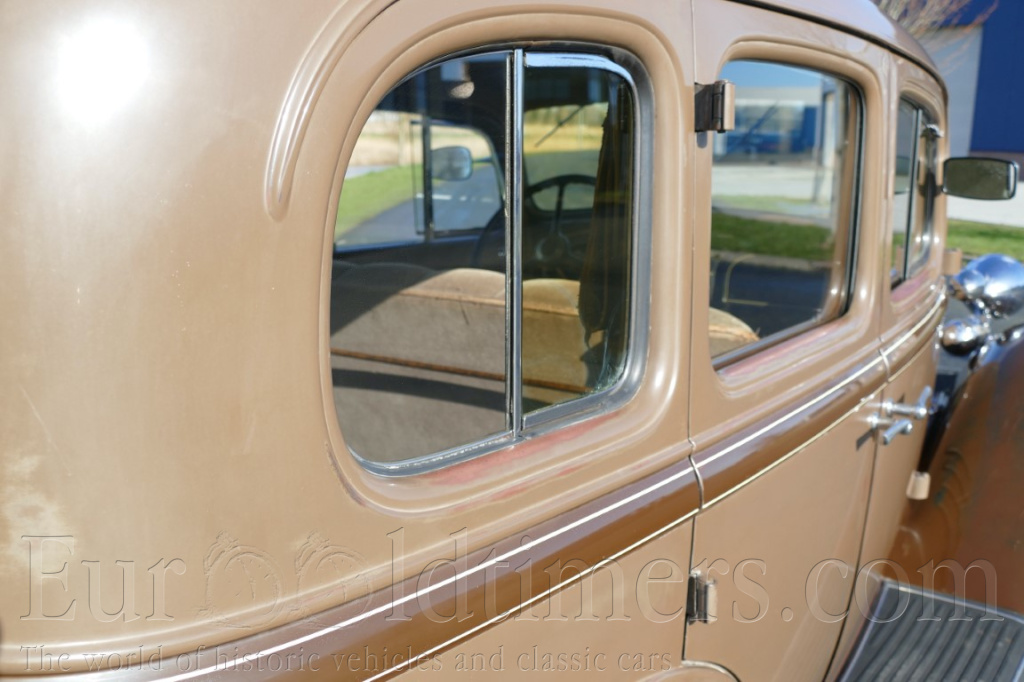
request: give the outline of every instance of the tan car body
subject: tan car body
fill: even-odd
[[[890,555],[924,431],[882,447],[867,420],[884,398],[913,399],[935,375],[935,330],[943,310],[944,199],[938,197],[932,254],[918,275],[892,290],[889,284],[893,128],[900,96],[911,95],[945,127],[945,91],[924,51],[867,2],[686,0],[633,3],[587,0],[552,3],[358,0],[136,4],[100,1],[4,5],[2,166],[4,243],[2,406],[4,418],[0,476],[0,674],[15,677],[37,673],[182,679],[247,671],[363,680],[381,674],[453,680],[456,671],[548,677],[550,672],[624,679],[818,679],[837,675],[864,617],[851,594],[857,569]],[[641,381],[625,404],[428,472],[395,478],[371,473],[349,454],[335,417],[328,340],[332,231],[346,165],[360,130],[377,101],[405,75],[439,57],[484,46],[547,42],[615,46],[637,57],[653,99],[639,154],[649,233],[649,302]],[[714,83],[724,62],[739,58],[807,64],[857,84],[864,104],[855,288],[846,314],[717,371],[708,348],[710,149],[693,130],[695,83]],[[716,563],[720,589],[718,621],[686,624],[687,575]],[[75,45],[97,25],[112,30],[111,84],[75,70]],[[804,598],[814,570],[820,603]]]

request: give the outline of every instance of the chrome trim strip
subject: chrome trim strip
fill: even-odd
[[[210,666],[167,678],[168,682],[191,679],[201,675],[232,669],[240,663],[254,664],[267,657],[303,645],[328,633],[343,629],[375,616],[390,612],[398,607],[495,566],[509,561],[516,556],[580,527],[609,513],[632,504],[656,491],[693,473],[694,469],[690,466],[622,499],[545,535],[483,562],[462,573],[458,573],[433,585],[406,595],[341,622],[323,627],[316,631],[275,646],[260,650],[255,657],[244,659],[235,658],[228,664]],[[687,513],[596,564],[586,571],[577,574],[512,609],[421,655],[427,656],[452,643],[459,641],[469,635],[569,585],[648,542],[679,526],[695,516],[699,509]],[[401,665],[380,673],[371,679],[377,679],[401,669]],[[299,621],[284,626],[296,625]]]
[[[787,413],[750,435],[724,449],[698,464],[698,468],[709,464],[759,438],[776,427],[825,400],[855,381],[882,362],[881,357],[869,362],[860,369],[829,390],[817,396],[811,400]]]
[[[844,413],[825,428],[803,443],[770,464],[752,476],[729,489],[705,504],[701,511],[705,510],[758,479],[788,460],[834,430],[839,424],[858,411],[866,404],[876,399],[880,391],[876,391],[861,399],[856,406]],[[878,364],[877,361],[871,363],[871,367]]]
[[[895,341],[888,346],[882,349],[882,353],[886,356],[894,354],[899,347],[920,331],[921,328],[931,320],[942,306],[945,300],[945,295],[939,295],[936,299],[931,308],[922,319],[917,322],[914,326]]]
[[[721,665],[704,661],[695,661],[683,660],[680,665],[684,669],[690,668],[711,670],[727,677],[735,682],[739,682],[739,679],[729,670]]]
[[[894,374],[890,374],[887,384],[891,383],[903,375],[922,355],[928,351],[928,345],[926,344],[921,348],[898,369]]]
[[[570,67],[598,69],[614,73],[632,84],[632,78],[629,72],[621,66],[603,57],[597,55],[584,53],[542,52],[531,52],[526,54],[525,65],[530,68],[566,68]]]
[[[491,626],[537,603],[595,573],[602,568],[616,561],[645,544],[676,528],[692,518],[698,513],[694,510],[599,562],[589,569],[582,571],[553,587],[475,627],[423,653],[414,660],[405,661],[368,679],[367,682],[371,682],[401,670],[421,659],[435,654],[450,646],[466,639],[474,634]]]
[[[705,487],[703,475],[701,473],[693,458],[697,450],[696,445],[691,437],[687,437],[690,447],[690,453],[689,457],[691,466],[694,470],[698,484],[698,488],[700,508],[703,509],[705,505]]]
[[[522,252],[523,162],[523,129],[524,59],[523,49],[519,48],[513,51],[509,66],[509,76],[506,80],[508,91],[507,105],[508,111],[507,124],[512,128],[506,136],[506,165],[508,170],[506,181],[508,200],[506,205],[511,221],[506,220],[506,225],[512,229],[506,229],[506,296],[508,303],[506,313],[508,342],[506,346],[508,413],[508,429],[517,437],[523,427],[522,348]]]

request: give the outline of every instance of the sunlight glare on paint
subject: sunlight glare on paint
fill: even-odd
[[[59,49],[57,82],[58,94],[67,113],[85,125],[97,125],[109,120],[111,116],[128,104],[146,80],[149,70],[147,45],[134,27],[125,21],[109,20],[92,21],[64,39]]]

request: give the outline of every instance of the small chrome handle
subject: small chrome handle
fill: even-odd
[[[889,445],[898,435],[905,435],[911,433],[913,429],[913,423],[908,419],[901,419],[896,421],[883,432],[881,438],[883,445]]]
[[[872,429],[886,429],[881,435],[881,440],[884,445],[889,445],[897,436],[911,433],[913,429],[913,422],[909,419],[902,419],[896,420],[876,414],[869,416],[869,423]]]
[[[886,400],[882,405],[882,410],[885,415],[889,417],[897,416],[904,417],[909,417],[916,420],[921,420],[927,418],[930,412],[930,405],[932,390],[930,386],[924,388],[916,404],[912,405]]]

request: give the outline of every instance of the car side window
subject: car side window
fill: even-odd
[[[734,61],[725,66],[721,77],[736,84],[735,130],[714,136],[712,185],[710,346],[718,364],[747,355],[750,351],[838,317],[845,311],[850,283],[858,172],[861,105],[857,89],[842,79],[804,67],[757,61]]]
[[[891,281],[894,286],[918,273],[927,261],[933,236],[933,210],[937,190],[936,177],[938,131],[927,111],[905,99],[900,102],[898,113],[894,166],[894,182],[892,204],[892,248]]]
[[[636,97],[630,74],[604,55],[530,52],[514,49],[446,60],[411,75],[383,98],[361,131],[347,169],[338,207],[332,282],[330,351],[337,418],[346,444],[366,465],[391,470],[423,468],[512,439],[537,424],[585,409],[585,400],[618,384],[625,371],[632,319],[632,285],[635,230],[634,186]]]

